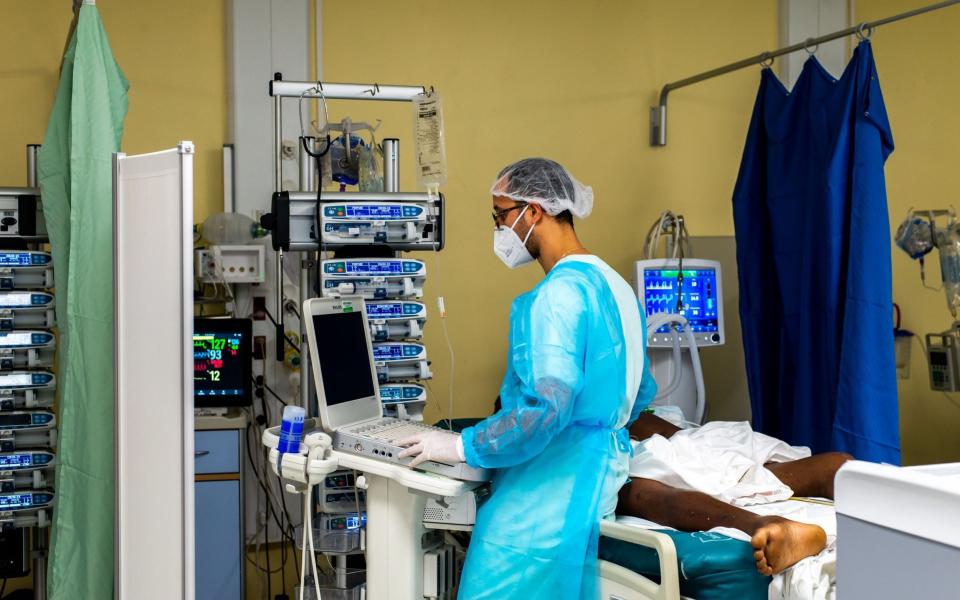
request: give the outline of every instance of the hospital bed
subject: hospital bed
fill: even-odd
[[[753,550],[748,543],[711,532],[682,532],[670,530],[652,530],[613,521],[603,521],[600,528],[599,571],[602,600],[678,600],[682,598],[694,598],[698,600],[727,599],[766,599],[771,578],[758,574],[752,554]]]
[[[601,521],[599,549],[599,573],[602,600],[653,600],[691,598],[705,600],[788,598],[792,600],[812,600],[829,598],[835,591],[837,514],[831,501],[815,498],[793,498],[786,500],[746,508],[761,515],[774,515],[819,526],[827,533],[828,548],[817,556],[806,559],[775,577],[762,576],[757,570],[748,536],[739,531],[718,529],[710,531],[681,532],[633,517],[621,516],[614,521]]]
[[[659,582],[648,578],[639,573],[619,564],[601,558],[598,563],[598,570],[601,583],[601,599],[606,600],[620,599],[625,600],[651,599],[656,600],[680,600],[679,583],[676,549],[671,538],[663,533],[628,526],[611,521],[603,521],[600,528],[601,544],[608,546],[613,542],[619,542],[647,548],[655,552],[660,575]]]

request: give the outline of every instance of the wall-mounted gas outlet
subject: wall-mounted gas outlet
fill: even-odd
[[[209,283],[263,283],[265,279],[265,266],[264,247],[257,245],[234,245],[230,246],[222,245],[197,250],[195,258],[195,273],[200,280]]]

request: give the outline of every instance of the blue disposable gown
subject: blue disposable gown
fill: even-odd
[[[616,301],[599,269],[587,263],[568,261],[557,264],[537,287],[513,301],[510,318],[510,345],[506,374],[500,390],[501,411],[462,432],[467,464],[495,469],[490,496],[480,508],[468,552],[459,595],[464,600],[486,599],[561,600],[596,597],[595,569],[601,505],[608,505],[625,481],[631,449],[625,428],[651,400],[656,387],[645,366],[638,391],[626,391],[627,370],[623,329]]]
[[[894,145],[869,42],[860,44],[840,80],[835,80],[813,57],[807,61],[793,91],[789,94],[769,69],[763,72],[733,200],[740,285],[740,309],[754,428],[794,444],[810,446],[814,452],[844,450],[863,460],[900,463],[898,405],[893,345],[891,248],[883,166]]]

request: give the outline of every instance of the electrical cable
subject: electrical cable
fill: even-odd
[[[291,543],[292,548],[294,548],[294,558],[296,553],[295,539],[293,536],[293,528],[283,526],[274,506],[275,500],[272,496],[268,486],[263,480],[263,476],[257,467],[250,452],[249,435],[252,426],[248,422],[247,431],[247,456],[254,474],[254,476],[267,501],[267,509],[270,516],[272,516],[280,531],[282,536]],[[283,508],[287,523],[292,522],[284,504]],[[269,538],[265,536],[266,550],[269,553]],[[279,572],[270,570],[269,573],[272,574]],[[258,570],[263,571],[257,562]],[[283,546],[285,558],[285,546]]]
[[[295,540],[289,534],[281,525],[280,519],[276,512],[270,490],[264,483],[262,475],[255,462],[251,453],[249,441],[252,424],[248,422],[246,435],[247,437],[247,454],[248,460],[254,472],[255,478],[258,484],[268,501],[267,508],[269,515],[273,517],[274,521],[281,530],[281,534],[289,540]]]
[[[275,327],[279,327],[279,324],[266,307],[262,308],[264,313]],[[298,353],[300,352],[300,347],[294,343],[292,339],[284,333],[284,338],[288,344]]]
[[[290,542],[292,551],[294,558],[294,564],[296,568],[296,548],[294,534],[294,528],[290,524],[292,521],[286,502],[286,496],[281,492],[279,499],[279,504],[282,509],[282,513],[281,522],[285,522],[289,525],[285,527],[281,524],[281,532],[285,532],[289,530],[289,535],[285,535]],[[285,401],[267,385],[265,378],[266,374],[266,364],[264,363],[261,377],[262,387],[275,397],[285,407],[289,404]],[[285,569],[287,557],[286,554],[286,545],[282,545],[282,559],[281,568],[283,572],[282,576],[284,584],[284,589],[286,589],[286,574]],[[271,423],[269,408],[266,402],[266,398],[261,394],[261,406],[267,423]],[[270,468],[264,463],[264,473]],[[271,500],[277,502],[276,497]]]
[[[284,406],[290,406],[289,402],[286,401],[273,390],[264,382],[258,383],[256,377],[252,377],[252,381],[256,387],[261,387],[271,394],[274,398]]]
[[[357,486],[358,476],[356,469],[352,469],[353,478],[354,484],[354,493],[355,505],[357,516],[358,522],[358,526],[360,529],[364,529],[365,525],[362,514],[360,508],[360,504],[359,500],[360,494],[360,490]]]
[[[281,564],[280,568],[283,585],[283,589],[286,590],[286,577],[285,570],[287,559],[287,551],[286,544],[281,543]],[[292,539],[292,536],[287,535],[287,529],[284,525],[284,516],[289,523],[289,515],[284,512],[277,520],[277,524],[282,536]],[[271,417],[268,405],[267,405],[265,396],[260,394],[261,408],[267,423],[271,423]],[[266,533],[268,564],[268,571],[270,570],[269,565],[269,523],[266,528]],[[281,502],[279,504],[285,507],[281,493]],[[264,464],[264,474],[269,467]],[[272,502],[277,502],[277,498],[272,498]],[[262,438],[262,431],[260,435]]]
[[[264,526],[265,549],[267,573],[267,598],[273,598],[272,589],[271,563],[269,541],[269,520],[267,520]]]

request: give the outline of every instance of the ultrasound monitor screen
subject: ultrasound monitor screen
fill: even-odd
[[[719,309],[716,271],[712,268],[699,268],[697,269],[684,269],[680,294],[682,308],[680,312],[687,320],[694,333],[719,331]],[[677,313],[678,276],[678,269],[649,269],[644,269],[644,295],[647,318],[659,313]],[[666,333],[669,327],[665,324],[657,333]]]
[[[195,319],[193,339],[194,359],[194,394],[195,406],[206,407],[245,406],[251,403],[252,352],[251,343],[251,322],[245,319]]]
[[[316,338],[317,356],[312,358],[318,361],[327,407],[354,400],[375,396],[375,390],[366,335],[366,324],[360,311],[354,312],[314,315],[313,321]]]

